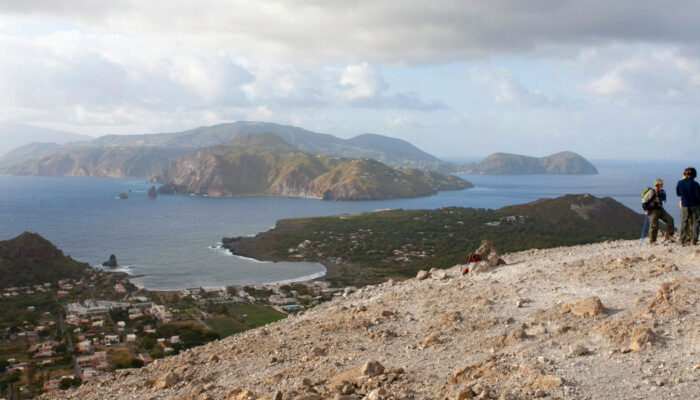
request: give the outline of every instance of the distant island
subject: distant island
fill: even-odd
[[[288,144],[305,153],[347,158],[370,158],[392,167],[415,168],[446,172],[453,172],[452,164],[441,160],[417,148],[406,141],[381,135],[365,133],[349,139],[343,139],[327,134],[313,132],[297,127],[266,122],[239,121],[178,132],[134,135],[108,135],[85,141],[60,145],[55,143],[29,143],[8,152],[0,157],[0,173],[16,175],[107,177],[122,178],[128,177],[145,178],[162,175],[173,160],[190,152],[223,144],[239,135],[248,134],[276,134]]]
[[[393,168],[370,158],[341,158],[327,155],[306,153],[290,145],[277,134],[240,134],[224,144],[189,153],[174,160],[162,176],[156,177],[157,181],[166,183],[157,192],[166,194],[183,193],[216,196],[247,195],[268,195],[315,198],[330,200],[376,200],[425,196],[436,194],[439,190],[459,190],[472,187],[471,183],[453,175],[408,168]]]
[[[461,173],[476,174],[510,174],[514,175],[523,174],[597,174],[598,172],[594,165],[578,154],[569,151],[566,151],[539,158],[521,155],[505,153],[495,153],[475,163],[461,165],[456,167],[457,171]]]
[[[499,251],[506,252],[589,243],[613,239],[630,239],[638,237],[644,217],[611,198],[599,198],[586,194],[539,200],[525,204],[505,207],[495,210],[453,207],[431,210],[391,210],[349,215],[278,220],[275,228],[252,237],[223,238],[224,247],[237,254],[263,260],[282,261],[314,261],[323,263],[329,271],[328,279],[339,285],[360,285],[380,282],[389,277],[401,279],[414,276],[418,270],[464,263],[469,252],[476,250],[482,240],[487,239],[494,243]]]

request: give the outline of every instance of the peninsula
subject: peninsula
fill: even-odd
[[[598,198],[588,194],[563,196],[555,199],[544,199],[525,204],[505,207],[495,210],[453,207],[431,210],[389,210],[350,215],[278,220],[275,228],[252,237],[223,238],[223,245],[237,254],[264,260],[283,261],[303,260],[321,262],[336,275],[327,278],[339,285],[358,285],[381,282],[389,277],[401,279],[415,275],[417,270],[442,265],[452,265],[465,262],[469,252],[475,251],[483,239],[491,240],[500,251],[507,252],[595,242],[613,239],[631,239],[637,237],[644,217],[611,198]]]
[[[441,190],[460,190],[472,187],[471,183],[453,175],[431,171],[397,167],[393,168],[369,158],[346,159],[327,155],[305,153],[289,144],[277,134],[241,134],[224,144],[193,152],[180,157],[173,162],[163,175],[154,179],[166,183],[159,188],[159,193],[183,193],[216,196],[249,195],[265,195],[316,198],[328,200],[377,200],[426,196],[435,194]]]

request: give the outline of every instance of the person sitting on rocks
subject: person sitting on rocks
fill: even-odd
[[[667,240],[673,240],[673,236],[675,231],[674,221],[670,214],[663,209],[663,203],[666,199],[666,194],[663,188],[663,180],[656,178],[654,181],[654,188],[647,191],[642,201],[645,206],[646,213],[649,218],[649,238],[651,246],[656,244],[659,227],[659,218],[666,224],[666,236]]]

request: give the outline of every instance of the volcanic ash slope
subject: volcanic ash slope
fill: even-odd
[[[700,248],[667,244],[652,248],[634,241],[617,241],[590,245],[523,252],[504,255],[508,264],[484,273],[461,275],[459,266],[431,272],[427,278],[371,286],[282,321],[156,361],[144,369],[119,371],[100,383],[89,383],[73,391],[54,394],[48,398],[99,399],[461,399],[473,398],[522,399],[540,397],[582,399],[668,398],[695,399],[700,392],[700,321],[698,317],[700,285]]]

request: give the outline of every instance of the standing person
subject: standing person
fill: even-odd
[[[649,232],[650,244],[655,246],[659,227],[658,220],[660,219],[665,223],[667,228],[666,237],[668,240],[672,240],[675,229],[674,225],[674,221],[670,214],[664,210],[662,203],[666,200],[666,194],[663,188],[663,180],[656,178],[654,181],[654,188],[647,191],[642,199],[643,207],[649,217]]]
[[[700,219],[700,185],[694,180],[697,174],[694,167],[689,167],[684,170],[684,178],[677,183],[676,193],[681,199],[681,221],[679,242],[682,246],[685,242],[687,233],[687,228],[690,227],[690,237],[692,245],[697,245],[698,241],[698,234]]]

